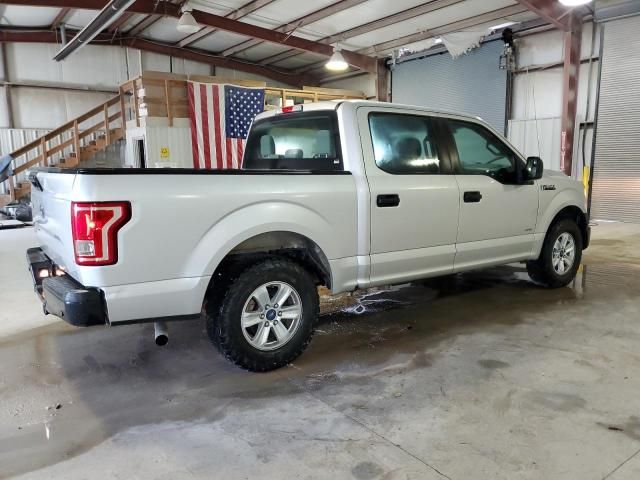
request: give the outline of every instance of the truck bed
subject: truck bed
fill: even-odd
[[[40,245],[48,257],[84,286],[102,288],[109,301],[111,322],[148,317],[199,313],[204,292],[217,265],[230,251],[243,242],[260,234],[279,231],[292,232],[314,240],[329,261],[355,257],[357,238],[356,190],[354,180],[348,172],[166,169],[70,169],[44,168],[31,171],[34,222]],[[128,200],[131,204],[131,220],[118,232],[118,263],[104,267],[75,265],[71,223],[71,202],[103,202]],[[185,306],[185,292],[191,292],[190,299]]]

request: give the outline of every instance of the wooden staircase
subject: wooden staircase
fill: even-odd
[[[37,167],[73,168],[125,137],[125,133],[128,110],[125,105],[125,99],[131,92],[121,88],[119,94],[76,118],[45,134],[11,153],[13,170],[13,174],[4,182],[9,184],[5,190],[9,195],[10,202],[29,196],[31,185],[24,177],[24,173],[29,169]],[[24,178],[20,182],[17,178]]]

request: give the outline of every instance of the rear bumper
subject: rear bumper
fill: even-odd
[[[108,321],[102,292],[96,288],[85,287],[68,275],[54,276],[55,268],[53,263],[40,248],[32,248],[27,250],[27,260],[34,285],[34,289],[43,303],[44,311],[59,317],[68,323],[75,326],[84,326],[105,325]]]

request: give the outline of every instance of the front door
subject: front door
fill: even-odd
[[[483,266],[527,259],[531,255],[538,209],[538,188],[535,181],[521,182],[525,165],[521,158],[503,141],[494,133],[483,125],[472,121],[447,119],[443,122],[448,126],[455,175],[460,191],[460,213],[456,247],[455,270],[460,271]]]
[[[378,107],[360,107],[358,111],[358,121],[370,194],[371,256],[370,286],[411,280],[439,274],[450,273],[453,267],[459,210],[459,191],[447,154],[440,144],[440,125],[423,112],[405,109]]]

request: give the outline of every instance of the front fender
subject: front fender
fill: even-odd
[[[586,208],[584,194],[582,188],[578,189],[567,186],[546,202],[544,197],[545,191],[540,191],[540,210],[538,220],[536,227],[535,240],[531,256],[532,260],[539,257],[546,234],[551,224],[559,213],[564,209],[568,207],[578,207],[582,213],[586,215]]]
[[[204,234],[189,257],[185,267],[185,276],[211,276],[219,264],[236,246],[253,237],[265,233],[280,231],[295,233],[306,237],[315,242],[329,259],[339,258],[343,255],[344,245],[340,245],[340,241],[344,241],[329,220],[316,211],[299,204],[281,201],[269,201],[243,206],[221,218]],[[355,236],[350,237],[355,241]]]
[[[572,188],[566,188],[557,193],[551,201],[544,205],[541,198],[541,206],[543,209],[540,213],[539,219],[537,224],[536,233],[546,233],[549,227],[554,219],[560,211],[567,207],[578,207],[586,216],[586,208],[583,190],[578,191]],[[544,191],[540,194],[543,195]]]

